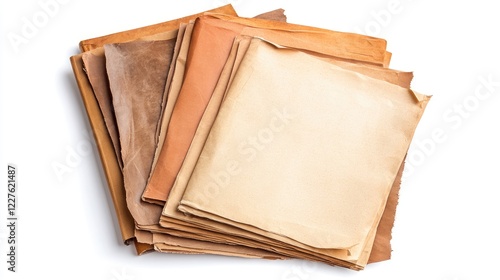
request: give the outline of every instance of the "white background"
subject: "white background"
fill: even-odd
[[[442,280],[499,279],[500,225],[499,179],[500,107],[499,31],[500,19],[495,1],[433,1],[425,0],[327,1],[230,1],[241,16],[251,16],[280,7],[285,9],[289,22],[352,32],[360,32],[388,39],[388,50],[393,53],[391,68],[414,71],[413,90],[433,96],[415,135],[409,155],[410,167],[404,177],[393,235],[393,260],[371,265],[360,272],[297,260],[280,261],[256,260],[218,256],[153,254],[137,257],[132,248],[122,245],[105,180],[84,109],[70,66],[69,57],[78,53],[77,45],[80,40],[164,21],[227,4],[228,0],[168,1],[61,1],[49,16],[37,1],[25,1],[3,1],[0,5],[1,34],[0,59],[0,182],[0,240],[0,279],[101,279],[112,280],[194,278],[240,279],[437,279]],[[18,273],[7,272],[6,171],[8,162],[17,165]],[[28,21],[39,26],[26,37],[21,33]],[[59,164],[67,166],[69,171],[58,175],[53,168]],[[76,151],[79,159],[68,162],[68,156]],[[490,81],[489,92],[482,80]],[[10,42],[15,36],[22,41]]]

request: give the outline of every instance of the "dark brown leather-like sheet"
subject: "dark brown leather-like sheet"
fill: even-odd
[[[156,224],[161,208],[151,204],[143,202],[140,198],[149,174],[156,145],[156,130],[160,115],[164,89],[175,43],[175,39],[156,41],[140,41],[105,45],[106,65],[120,137],[122,151],[124,184],[127,196],[127,205],[137,224],[144,225]]]

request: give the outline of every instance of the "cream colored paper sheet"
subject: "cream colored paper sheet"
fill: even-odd
[[[239,70],[208,139],[181,203],[181,210],[192,213],[191,209],[198,209],[197,216],[204,212],[233,221],[232,225],[248,224],[276,236],[283,236],[315,248],[346,249],[358,253],[358,259],[377,225],[391,186],[402,162],[415,128],[428,98],[412,91],[341,69],[299,52],[277,49],[259,40],[255,40]],[[282,66],[273,80],[269,64]],[[305,73],[300,69],[312,69]],[[311,98],[311,93],[319,95]],[[363,267],[366,263],[356,263]]]

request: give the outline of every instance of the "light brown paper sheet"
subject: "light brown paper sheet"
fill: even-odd
[[[179,171],[193,137],[197,126],[211,96],[230,50],[233,38],[241,33],[246,35],[259,36],[273,40],[277,40],[285,45],[320,53],[347,60],[353,60],[362,57],[361,61],[366,62],[383,64],[386,44],[384,40],[365,36],[331,31],[258,19],[246,20],[254,26],[263,27],[259,28],[248,27],[244,25],[220,20],[210,15],[198,18],[193,29],[192,41],[187,59],[187,67],[198,71],[186,71],[184,82],[173,110],[166,134],[166,138],[154,169],[142,198],[148,201],[165,201]],[[285,26],[290,28],[294,31],[285,30]],[[202,71],[197,69],[207,69]]]
[[[112,141],[118,163],[121,169],[123,167],[120,153],[121,149],[120,145],[117,125],[113,107],[111,93],[109,87],[109,83],[106,72],[104,52],[103,49],[96,49],[96,51],[84,53],[82,57],[85,67],[85,69],[102,113],[107,129]]]
[[[425,97],[401,88],[369,78],[361,78],[357,75],[296,52],[291,55],[289,51],[276,49],[265,43],[255,43],[257,47],[249,49],[259,54],[245,57],[249,65],[241,64],[227,99],[223,104],[183,198],[180,209],[189,213],[211,218],[215,216],[232,221],[231,225],[250,224],[264,231],[256,231],[279,240],[284,236],[314,248],[348,249],[353,255],[344,259],[362,267],[366,264],[367,259],[360,261],[363,250],[370,241],[370,232],[374,232],[384,208],[386,200],[407,149],[414,129],[423,110],[420,105],[426,104]],[[286,117],[286,109],[276,108],[277,104],[287,104],[292,107],[292,114],[300,114],[301,118],[295,128],[285,135],[294,140],[273,146],[266,146],[266,153],[258,153],[259,145],[254,150],[245,146],[253,140],[245,136],[264,131],[272,136],[273,125],[277,132],[290,122]],[[331,122],[333,127],[322,142],[312,145],[303,145],[317,140],[316,134],[309,138],[308,130],[324,133],[323,124],[315,119],[318,112],[327,112],[319,117]],[[287,78],[285,83],[277,79],[265,82],[272,73],[254,69],[272,69],[270,62],[275,66],[289,64],[281,70]],[[329,93],[335,88],[342,92],[345,88],[363,82],[368,85],[356,86],[355,95]],[[282,156],[291,152],[299,154],[295,159],[299,162],[300,169],[288,159],[275,162]],[[267,108],[265,123],[258,123],[262,111],[249,110],[244,108]],[[278,85],[272,93],[282,98],[272,99],[268,92],[260,99],[254,97]],[[305,96],[311,89],[321,95],[321,102]],[[311,191],[311,187],[333,184],[333,189],[325,193],[323,189]],[[409,116],[391,111],[405,105],[406,111],[414,112]],[[327,80],[318,78],[315,73],[331,73],[333,78]],[[397,128],[373,128],[378,123],[382,124],[391,123]],[[373,155],[368,147],[377,147],[376,151],[385,151],[384,156]],[[366,110],[373,113],[372,118],[354,117],[360,112],[366,117]],[[345,132],[353,131],[352,125],[369,135]],[[305,114],[303,109],[298,109],[306,103],[311,111]],[[369,145],[368,136],[375,138],[375,145]],[[315,69],[306,74],[296,69]],[[325,207],[333,204],[332,210],[325,214]],[[367,94],[362,86],[370,88],[374,93]],[[423,103],[415,103],[415,96],[423,99]],[[325,171],[319,163],[329,162]],[[243,126],[236,124],[239,119],[245,120]],[[322,146],[332,146],[337,148],[324,150]],[[328,170],[337,170],[334,175],[329,174]],[[351,121],[339,124],[338,119]],[[290,196],[289,200],[274,200]],[[236,172],[230,176],[223,172]],[[231,101],[231,91],[236,97]],[[265,219],[267,214],[275,219]],[[336,136],[343,130],[343,137]],[[331,158],[343,158],[337,162]],[[338,76],[336,83],[330,81]],[[213,178],[207,185],[207,178]],[[234,147],[227,155],[229,147]],[[217,194],[210,198],[213,191]],[[297,96],[289,92],[297,92]]]
[[[160,211],[159,207],[142,202],[140,197],[149,175],[156,144],[155,133],[161,110],[161,105],[165,84],[175,42],[175,39],[156,41],[140,41],[105,45],[106,65],[120,137],[123,166],[124,186],[126,191],[128,207],[137,224],[144,225],[149,225],[157,223],[154,219]]]

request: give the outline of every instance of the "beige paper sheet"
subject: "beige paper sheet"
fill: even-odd
[[[392,73],[387,73],[384,75],[392,74],[389,76],[398,78],[397,76],[405,77],[408,78],[409,76],[411,81],[411,73],[403,73],[395,71]],[[385,253],[383,259],[388,259],[390,255],[390,245],[388,241],[385,241],[387,245],[383,246],[386,248]],[[165,221],[168,219],[164,219],[164,223],[163,225],[168,227],[173,226],[177,226],[175,227],[179,228],[179,225],[175,225],[171,224],[179,221]],[[172,201],[173,205],[174,204],[178,203],[178,200],[174,199]],[[390,226],[388,226],[390,233],[390,228],[392,228],[392,223],[390,223]],[[380,76],[381,78],[388,79],[387,77]],[[371,73],[376,75],[378,72],[374,71],[374,73]],[[186,226],[188,225],[183,223],[182,226]],[[397,83],[401,82],[398,79]],[[396,202],[397,200],[397,195],[396,197]],[[385,72],[389,72],[391,71],[387,71]],[[357,67],[359,66],[354,65]],[[340,63],[342,62],[337,62]],[[362,66],[365,67],[367,66]],[[383,237],[386,238],[388,237]]]
[[[177,211],[177,206],[180,200],[202,148],[214,119],[217,113],[229,77],[228,70],[232,70],[232,65],[226,65],[220,79],[227,79],[219,83],[211,99],[198,128],[195,136],[171,193],[171,195],[164,208],[161,225],[170,228],[181,228],[186,230],[185,227],[190,225],[195,217],[185,215]],[[339,65],[347,69],[354,70],[369,76],[391,82],[408,88],[413,73],[396,71],[382,68],[365,66],[328,59],[332,63]],[[373,257],[372,261],[377,261],[389,259],[391,250],[390,247],[390,233],[394,219],[395,206],[397,202],[397,191],[392,194],[392,208],[385,211],[384,213],[387,217],[383,225],[384,235],[379,238],[380,241],[375,245],[377,252]],[[192,228],[190,230],[201,236],[213,236],[213,233],[206,232]],[[399,189],[399,179],[395,183],[394,189]],[[242,231],[236,231],[238,235]],[[219,84],[223,84],[221,88]],[[233,70],[232,74],[236,73]],[[327,59],[326,57],[321,59]]]
[[[324,261],[322,258],[313,253],[313,254],[302,249],[298,251],[285,244],[281,244],[271,240],[259,238],[255,241],[249,240],[249,235],[254,238],[260,236],[249,234],[244,231],[223,225],[219,225],[214,229],[220,232],[219,235],[205,232],[195,229],[191,229],[192,232],[197,232],[204,237],[209,237],[203,240],[210,240],[210,238],[216,242],[226,242],[238,244],[244,244],[248,246],[259,248],[264,248],[270,251],[275,251],[287,256],[297,258],[301,258],[319,261]],[[233,66],[231,61],[227,61],[222,77],[229,79],[229,75],[225,75],[226,71],[238,67],[235,65]],[[221,82],[220,80],[216,91],[220,90],[224,93],[225,84],[227,80]],[[208,228],[203,223],[194,223],[202,228]],[[346,257],[346,253],[339,252],[336,254],[341,254]],[[213,224],[208,227],[209,229],[213,229]],[[223,96],[217,93],[213,96]],[[243,50],[247,47],[244,43]],[[342,262],[337,261],[336,264],[340,264]],[[241,48],[241,43],[238,49],[239,51]],[[222,84],[222,88],[218,86]],[[208,111],[211,109],[209,105]],[[213,239],[219,237],[220,239]],[[235,60],[239,62],[239,59]],[[343,264],[347,266],[349,264]]]
[[[185,183],[189,177],[203,145],[216,113],[230,74],[229,72],[238,66],[233,66],[232,62],[228,60],[222,74],[221,78],[197,131],[196,135],[180,174],[172,191],[172,195],[167,202],[163,215],[161,224],[169,228],[174,228],[192,232],[200,239],[207,240],[213,240],[216,242],[235,242],[238,244],[244,244],[274,251],[277,249],[272,246],[280,246],[279,251],[283,254],[293,257],[299,257],[314,260],[321,260],[315,256],[302,252],[292,251],[283,247],[283,245],[264,240],[265,243],[256,243],[238,237],[232,238],[231,235],[240,236],[248,239],[248,234],[244,233],[240,230],[219,224],[219,231],[224,234],[218,238],[219,235],[193,227],[191,223],[196,224],[196,217],[192,216],[186,216],[176,211],[177,204],[185,190],[178,185],[185,187],[185,184],[178,184],[184,178]],[[335,63],[361,71],[368,75],[390,81],[390,82],[408,87],[411,80],[412,74],[380,68],[376,69],[369,67],[335,61]],[[374,245],[378,248],[376,254],[371,254],[371,261],[378,261],[390,259],[390,232],[394,218],[394,209],[383,212],[387,217],[382,229],[389,231],[379,237],[379,243]],[[394,205],[397,201],[397,191],[391,200]],[[202,224],[197,224],[202,228],[214,230],[212,227],[206,227]],[[396,180],[394,189],[398,189],[400,181]],[[200,138],[200,134],[205,135]],[[380,73],[386,73],[382,76]],[[221,79],[225,80],[221,83]],[[171,231],[172,234],[177,234]]]
[[[205,212],[240,223],[253,225],[273,235],[286,236],[301,243],[318,248],[338,248],[351,249],[356,246],[363,248],[369,240],[369,234],[377,224],[389,192],[403,159],[414,129],[423,110],[426,98],[405,89],[345,71],[304,55],[284,50],[279,51],[265,43],[255,43],[253,61],[242,64],[231,88],[236,96],[233,102],[230,93],[224,103],[182,200],[180,209],[192,213],[192,208],[200,210],[197,215]],[[265,82],[271,73],[264,71],[257,72],[249,69],[269,69],[272,62],[276,65],[289,64],[282,70],[287,80]],[[294,125],[292,116],[287,119],[287,110],[276,106],[290,103],[292,114],[300,114],[300,121]],[[355,94],[332,94],[330,89],[345,90],[347,84],[351,86],[357,83]],[[305,96],[304,92],[310,92],[311,88],[319,91],[321,103]],[[281,89],[275,87],[276,99],[271,95],[258,96],[260,92],[278,85]],[[316,145],[302,145],[318,141],[318,137],[305,132],[311,131],[326,133]],[[303,192],[304,190],[333,183],[332,189]],[[281,156],[288,155],[291,150],[297,163],[286,159],[276,162]],[[318,117],[330,123],[333,128],[326,132]],[[378,147],[384,156],[369,154],[373,147]],[[405,113],[391,111],[396,105],[405,106]],[[299,79],[301,69],[315,69]],[[331,72],[333,76],[327,80],[316,77]],[[369,120],[357,115],[366,116],[367,111],[373,115]],[[323,213],[329,204],[334,204],[327,214]],[[296,104],[310,109],[306,114]],[[391,124],[395,127],[381,128],[380,124]],[[276,145],[276,139],[285,139],[282,145]],[[415,96],[423,99],[423,103],[416,102]],[[285,196],[293,199],[275,201]],[[267,108],[257,111],[244,108]],[[261,118],[262,123],[248,121]],[[341,148],[324,150],[324,146]],[[366,86],[370,86],[370,93],[364,92]],[[293,129],[285,131],[290,122]],[[329,174],[327,170],[336,170],[335,174]],[[328,169],[319,163],[327,162]],[[237,124],[235,118],[246,123]],[[270,214],[275,219],[264,219]],[[266,147],[266,153],[257,153]],[[343,131],[343,137],[339,137],[339,131]],[[273,142],[274,146],[262,145]],[[338,122],[339,118],[349,123]],[[332,228],[340,230],[332,233]],[[268,115],[263,119],[262,112]],[[357,264],[363,267],[366,262]],[[259,138],[262,143],[254,142]],[[342,158],[336,161],[331,158]],[[361,192],[363,199],[358,198]],[[406,112],[412,112],[409,117]],[[207,183],[207,178],[213,179]]]

